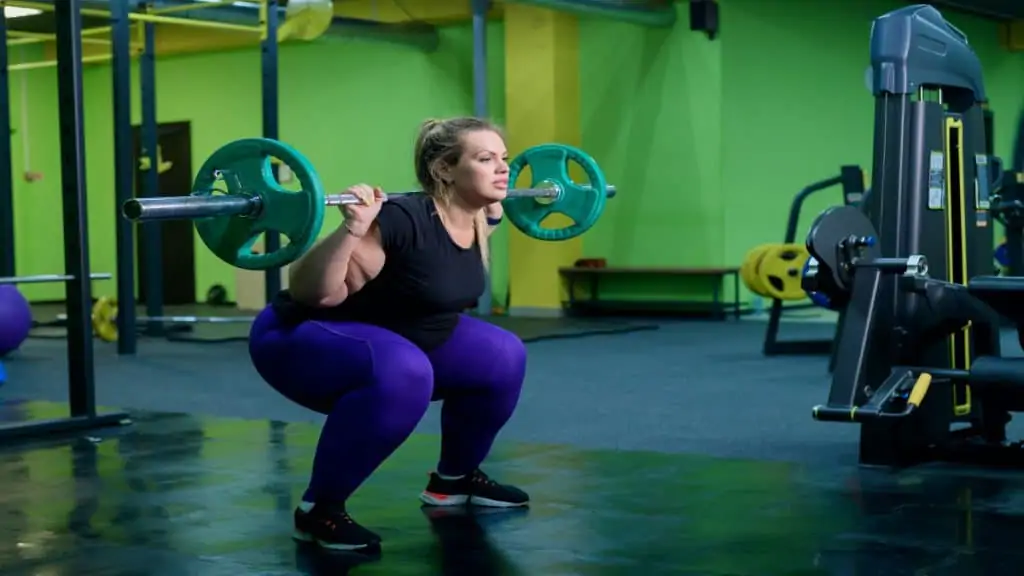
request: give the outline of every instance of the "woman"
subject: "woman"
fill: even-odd
[[[462,313],[481,296],[485,285],[488,234],[502,219],[501,203],[509,185],[508,151],[497,128],[475,117],[424,122],[415,147],[415,172],[426,193],[382,200],[383,192],[363,184],[348,188],[362,203],[343,207],[344,223],[292,266],[289,290],[281,293],[255,320],[250,337],[250,355],[259,374],[282,395],[327,417],[315,454],[311,481],[295,516],[295,538],[333,549],[356,550],[379,546],[380,536],[354,522],[344,506],[351,493],[413,432],[432,400],[442,400],[440,460],[420,498],[428,505],[526,506],[529,496],[517,488],[492,481],[478,468],[517,404],[525,374],[526,354],[522,341],[512,333]]]

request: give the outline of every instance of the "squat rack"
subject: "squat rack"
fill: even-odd
[[[95,373],[92,329],[89,315],[92,308],[87,214],[82,93],[80,0],[61,0],[54,5],[58,86],[60,143],[61,185],[64,231],[64,246],[67,298],[67,358],[68,364],[69,416],[51,420],[11,423],[0,426],[0,438],[7,439],[33,437],[56,433],[76,432],[107,426],[131,423],[127,413],[98,414],[95,400]],[[0,112],[0,130],[3,122],[9,124],[8,75],[6,53],[6,19],[0,28],[4,59],[0,63],[0,87],[4,108]],[[5,158],[7,182],[0,182],[0,187],[8,187],[4,204],[10,206],[11,184],[10,149],[7,154],[0,154],[0,159]],[[113,3],[124,7],[126,0]]]
[[[141,155],[150,157],[150,166],[157,166],[158,132],[156,93],[156,56],[155,25],[161,23],[259,33],[261,37],[261,62],[262,136],[268,138],[279,139],[278,102],[278,34],[281,20],[279,0],[259,0],[259,25],[250,25],[204,20],[177,18],[169,13],[215,7],[229,2],[181,5],[152,11],[142,4],[138,12],[129,9],[137,0],[111,0],[109,11],[83,8],[81,2],[75,2],[76,16],[108,17],[111,26],[82,30],[80,23],[77,29],[78,46],[82,41],[82,35],[110,30],[110,56],[91,56],[83,58],[79,49],[77,63],[110,60],[112,66],[115,205],[118,215],[122,204],[134,197],[134,161],[131,116],[131,60],[134,53],[140,55],[139,72],[141,111]],[[117,350],[119,355],[134,355],[137,351],[137,322],[135,291],[135,247],[132,223],[117,217],[115,226],[117,275],[116,297],[118,304],[117,326],[118,336]],[[146,266],[144,281],[147,289],[146,310],[145,333],[151,335],[164,335],[166,327],[158,318],[163,317],[163,271],[161,266]],[[162,260],[161,223],[153,222],[140,225],[141,250],[147,261],[158,262]],[[0,275],[14,276],[13,236],[9,242],[0,235]],[[152,169],[143,171],[141,197],[156,197],[160,196],[159,171]],[[268,303],[281,288],[280,269],[266,270],[265,296]],[[7,0],[7,5],[53,12],[62,1],[51,3],[27,0]],[[0,110],[8,110],[7,116],[0,112],[0,132],[3,128],[3,118],[9,123],[8,77],[5,73],[0,80]],[[0,155],[0,187],[13,179],[9,153]],[[0,218],[14,217],[10,189],[0,196]],[[279,234],[269,231],[264,234],[265,250],[277,250],[280,244]],[[133,46],[131,22],[141,22],[142,41]],[[7,47],[5,41],[0,56],[0,63],[7,64]],[[34,38],[18,38],[37,41],[48,35],[39,34]],[[3,40],[8,39],[5,22]],[[3,231],[4,235],[13,235],[13,231]],[[7,69],[19,69],[20,64]]]
[[[0,439],[37,437],[49,434],[75,432],[131,423],[129,414],[122,412],[99,414],[95,400],[95,362],[91,316],[92,302],[87,215],[82,70],[82,0],[58,0],[52,4],[14,1],[6,3],[46,10],[54,13],[59,107],[62,212],[64,227],[65,280],[67,293],[67,341],[69,416],[59,419],[0,424]],[[167,18],[130,12],[128,0],[111,0],[109,13],[111,33],[115,164],[115,214],[133,195],[134,167],[131,118],[131,20],[142,20],[145,38],[140,74],[143,118],[141,142],[156,164],[155,36],[152,24]],[[131,222],[116,217],[117,271],[117,297],[123,304],[118,315],[118,354],[134,354],[136,350],[134,280],[134,252]],[[263,137],[278,139],[278,0],[265,0],[261,3]],[[9,70],[7,43],[7,20],[0,17],[0,131],[10,132]],[[13,219],[13,171],[8,137],[6,154],[0,152],[0,217]],[[14,276],[13,230],[3,230],[0,234],[0,276]],[[148,277],[147,313],[158,317],[162,299],[160,276]],[[158,224],[144,224],[147,251],[161,252]],[[279,270],[268,270],[266,281],[267,301],[280,289]],[[149,169],[143,191],[147,197],[158,195],[158,171]],[[277,234],[266,233],[267,250],[276,250],[280,241]],[[204,21],[201,25],[225,28],[234,26]],[[197,21],[179,23],[195,25]]]
[[[112,3],[118,7],[111,15],[114,31],[112,50],[114,54],[115,208],[119,215],[121,206],[134,197],[130,87],[130,17],[126,0],[116,0]],[[158,128],[156,98],[156,53],[154,23],[144,22],[144,49],[140,60],[141,131],[141,146],[149,156],[151,169],[146,171],[143,182],[143,197],[160,197],[158,162]],[[118,334],[117,347],[119,355],[135,355],[137,348],[137,318],[135,305],[133,223],[117,217],[116,232],[117,292],[118,312],[116,321]],[[278,31],[280,20],[278,0],[263,0],[260,4],[260,18],[262,31],[261,56],[262,137],[279,140],[278,73]],[[163,317],[163,272],[161,266],[146,266],[146,316],[152,319]],[[144,254],[148,261],[157,262],[162,260],[161,222],[141,224]],[[265,298],[268,303],[281,288],[280,268],[265,271]],[[264,233],[265,251],[280,249],[279,233],[268,231]],[[145,333],[152,335],[164,335],[165,327],[161,321],[151,320],[146,322]]]

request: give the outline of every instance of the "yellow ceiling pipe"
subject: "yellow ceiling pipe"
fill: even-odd
[[[334,4],[334,16],[392,24],[411,23],[421,23],[435,25],[451,24],[470,20],[472,16],[471,3],[466,0],[336,0]],[[501,16],[503,5],[493,1],[488,16],[493,17]]]
[[[148,12],[151,14],[163,15],[219,7],[228,7],[234,4],[236,0],[220,0],[214,1],[196,2],[150,9]]]
[[[15,39],[8,39],[6,43],[7,46],[16,46],[34,44],[44,42],[48,40],[43,38],[17,38]]]
[[[8,41],[6,45],[11,46],[32,44],[50,41],[56,39],[56,35],[52,33],[32,32],[16,30],[7,30]],[[109,34],[112,28],[111,26],[98,27],[83,29],[81,32],[81,38],[83,45],[98,44],[106,45],[110,43],[110,40],[105,38],[90,38],[94,35]],[[132,46],[136,46],[133,42]]]
[[[132,13],[128,16],[132,21],[167,25],[158,27],[158,54],[192,53],[223,49],[233,49],[253,46],[256,39],[262,40],[266,32],[267,0],[249,0],[254,4],[259,1],[259,10],[251,11],[252,25],[245,23],[248,11],[233,12],[225,19],[225,11],[214,11],[209,18],[190,17],[190,11],[220,7],[228,9],[233,2],[224,1],[152,6],[142,13]],[[311,40],[324,36],[334,36],[344,38],[359,38],[414,46],[427,51],[435,49],[439,39],[436,29],[425,24],[390,26],[335,17],[331,0],[289,0],[278,28],[278,41],[295,40]],[[54,3],[35,0],[2,0],[8,5],[52,11]],[[93,7],[81,9],[81,14],[88,16],[109,17],[109,10]],[[97,46],[90,44],[82,48],[88,53],[98,54]],[[46,50],[48,57],[52,57],[52,45],[47,43]],[[220,34],[209,34],[205,29],[220,30]],[[242,22],[232,21],[239,13],[242,17]],[[178,17],[167,15],[175,13],[183,15]]]
[[[48,33],[32,32],[13,30],[7,30],[8,37],[20,39],[30,39],[38,41],[52,40],[56,38],[56,34]],[[101,44],[105,45],[110,44],[110,40],[105,38],[93,38],[86,35],[84,30],[80,41],[84,44]],[[104,27],[100,32],[108,32],[110,27]]]
[[[8,72],[22,71],[33,70],[52,67],[57,65],[58,61],[56,59],[52,60],[47,60],[8,65]],[[80,61],[84,64],[100,63],[108,61],[112,59],[112,55],[108,54],[100,54],[102,55],[83,56]]]

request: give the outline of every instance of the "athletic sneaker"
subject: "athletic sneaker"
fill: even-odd
[[[431,473],[427,487],[421,494],[420,499],[425,503],[432,506],[459,506],[467,503],[478,506],[495,507],[503,508],[525,506],[529,504],[529,496],[523,491],[513,486],[500,484],[492,480],[478,468],[470,474],[458,479],[451,480],[443,479],[435,472]]]
[[[333,509],[304,502],[294,511],[294,520],[295,526],[293,538],[302,542],[316,543],[322,547],[334,550],[361,551],[379,547],[381,540],[380,536],[356,523],[345,510],[343,506]]]

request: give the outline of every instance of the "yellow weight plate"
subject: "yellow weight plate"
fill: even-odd
[[[109,342],[113,342],[117,340],[118,336],[116,324],[117,313],[118,309],[116,300],[108,297],[102,297],[97,300],[92,309],[91,319],[94,332],[100,339]]]
[[[808,297],[801,285],[802,270],[809,257],[809,253],[804,245],[798,244],[776,244],[767,249],[759,260],[755,274],[758,278],[757,285],[764,290],[766,296],[779,300],[800,300]]]
[[[741,279],[750,291],[761,296],[766,296],[764,287],[760,285],[760,280],[755,272],[761,259],[766,252],[778,244],[762,244],[755,247],[748,252],[741,265],[740,271]]]

